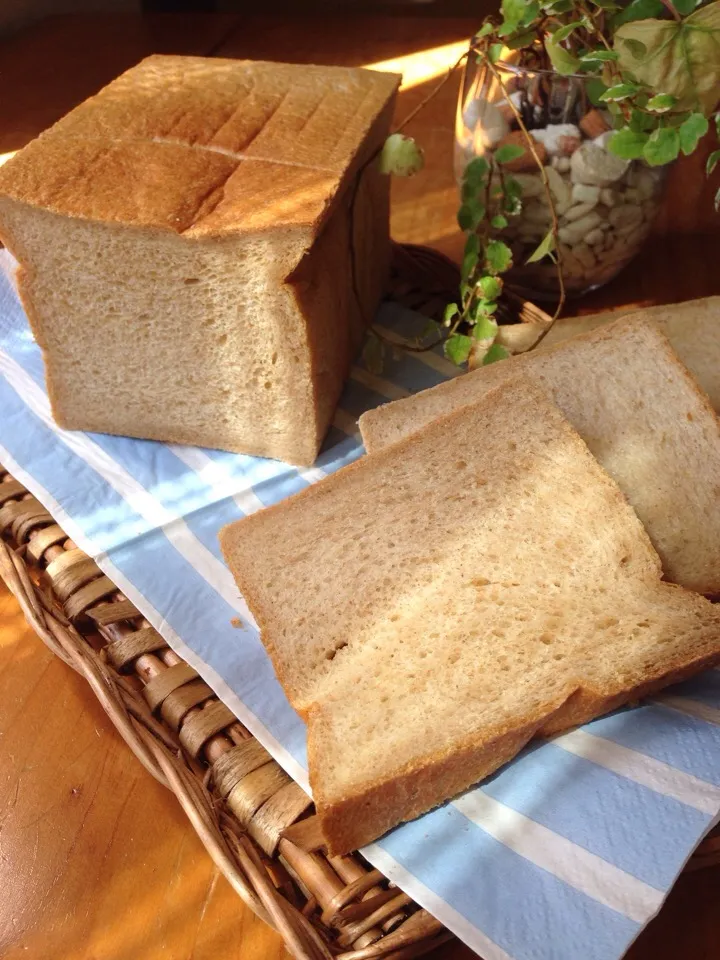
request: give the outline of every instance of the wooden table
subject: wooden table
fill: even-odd
[[[44,649],[7,593],[0,591],[0,955],[6,960],[128,960],[271,960],[286,956],[278,937],[244,907],[216,871],[173,798],[153,781],[130,754],[82,681]],[[85,97],[151,51],[353,64],[395,61],[414,78],[400,98],[399,119],[426,96],[477,22],[464,20],[343,18],[318,21],[201,15],[155,17],[82,16],[50,19],[0,45],[0,154],[16,150]],[[700,156],[681,162],[672,173],[666,210],[646,251],[614,283],[581,304],[582,312],[631,303],[668,302],[720,292],[720,238],[703,174],[704,158]],[[427,151],[427,173],[394,186],[393,231],[396,238],[431,244],[455,254],[460,241],[454,223],[456,196],[451,167],[453,115],[458,78],[453,77],[410,127]],[[683,876],[661,914],[630,951],[629,960],[716,960],[720,955],[720,867]],[[438,960],[469,960],[471,953],[454,944],[438,952]],[[440,47],[432,57],[415,54]]]

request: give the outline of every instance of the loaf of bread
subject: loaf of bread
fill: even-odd
[[[658,305],[636,310],[624,310],[575,317],[559,318],[536,349],[543,350],[579,334],[588,332],[626,316],[653,320],[668,337],[676,353],[708,395],[715,410],[720,414],[720,297],[715,296],[666,305]],[[502,326],[498,338],[514,352],[522,352],[533,344],[543,329],[542,325],[530,323]]]
[[[697,595],[661,581],[661,564],[631,506],[538,385],[514,381],[281,503],[229,526],[220,533],[223,553],[261,629],[261,635],[288,698],[307,721],[310,780],[324,835],[331,853],[345,853],[466,789],[510,759],[532,737],[582,722],[720,660],[720,609]]]
[[[365,446],[370,453],[417,430],[432,419],[482,397],[501,382],[519,372],[538,378],[605,468],[617,482],[637,512],[661,558],[667,579],[704,594],[720,594],[720,423],[707,398],[677,358],[664,335],[653,321],[631,316],[548,348],[483,367],[433,388],[365,413],[359,420]]]
[[[357,69],[154,55],[128,71],[28,145],[0,170],[0,237],[20,262],[19,287],[32,327],[45,355],[49,393],[55,418],[64,427],[214,447],[308,464],[314,460],[333,413],[351,362],[380,297],[389,261],[388,179],[370,162],[388,132],[399,76]]]

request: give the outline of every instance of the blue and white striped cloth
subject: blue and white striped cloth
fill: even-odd
[[[546,743],[534,745],[480,788],[395,831],[365,850],[367,858],[487,960],[617,960],[656,911],[697,843],[717,820],[720,809],[720,671],[711,671],[638,708],[621,711]],[[0,461],[42,501],[83,550],[90,554],[183,658],[193,665],[234,712],[297,781],[307,786],[304,726],[288,704],[276,680],[246,606],[220,556],[216,536],[222,525],[296,492],[362,455],[355,419],[368,407],[436,383],[454,371],[436,354],[394,357],[382,378],[356,367],[317,466],[302,471],[269,461],[208,450],[58,430],[53,423],[44,386],[42,361],[11,283],[12,259],[3,251],[0,278]],[[378,321],[397,330],[418,321],[409,311],[385,305]],[[230,624],[236,615],[243,622],[240,630]]]

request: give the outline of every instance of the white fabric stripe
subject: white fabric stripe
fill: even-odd
[[[431,350],[420,352],[412,352],[411,356],[418,361],[440,373],[447,378],[454,378],[464,372],[461,368]],[[398,338],[398,334],[394,331],[378,324],[374,324],[376,329],[391,341],[396,341],[399,349],[402,349],[402,340]]]
[[[613,742],[588,733],[579,728],[555,738],[552,742],[566,751],[590,761],[625,778],[714,817],[720,807],[720,787],[677,769],[668,764]]]
[[[308,467],[306,468],[297,468],[298,475],[311,485],[325,478],[327,474],[324,470],[319,467]]]
[[[664,706],[714,724],[720,725],[720,709],[714,708],[710,706],[688,698],[679,696],[666,695],[652,698],[649,702]]]
[[[357,367],[353,367],[351,374],[351,379],[391,400],[401,399],[409,396],[411,392],[404,388],[385,380],[374,374],[364,369]]]
[[[388,853],[377,844],[373,843],[365,847],[361,851],[369,862],[416,902],[461,939],[484,960],[515,960],[507,952],[491,940],[478,928],[400,864]]]
[[[184,463],[196,472],[201,479],[213,488],[217,495],[222,498],[231,497],[244,514],[248,515],[262,509],[264,505],[250,487],[240,491],[235,490],[238,481],[229,474],[224,465],[214,460],[200,448],[170,444],[167,447]]]
[[[264,725],[244,704],[219,675],[195,655],[147,599],[113,564],[104,552],[94,557],[99,567],[163,637],[174,651],[193,667],[234,714],[272,755],[293,779],[297,781],[306,792],[310,793],[307,773],[267,729]],[[24,470],[4,447],[0,444],[0,463],[42,503],[72,540],[89,556],[93,555],[94,546],[83,531],[54,498],[28,473]]]
[[[160,503],[119,464],[83,433],[63,430],[56,425],[51,415],[49,400],[46,395],[30,376],[8,355],[0,350],[0,371],[28,408],[74,453],[101,476],[127,503],[139,515],[145,519],[155,528],[160,528],[176,549],[222,598],[248,622],[254,621],[228,569],[191,532],[184,519],[168,510]]]
[[[454,806],[470,820],[511,850],[591,898],[639,923],[645,923],[663,901],[663,893],[592,853],[477,790],[454,801]]]

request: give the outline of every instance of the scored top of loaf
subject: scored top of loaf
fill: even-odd
[[[153,55],[142,61],[76,108],[30,144],[0,170],[0,195],[71,217],[165,229],[191,237],[252,233],[278,227],[320,228],[339,189],[380,144],[382,126],[372,129],[379,115],[391,107],[399,76],[356,68],[299,65],[209,58]]]

